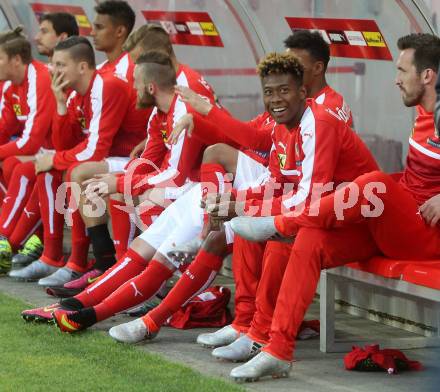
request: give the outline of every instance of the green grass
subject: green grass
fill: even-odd
[[[119,344],[103,333],[95,330],[79,336],[62,334],[51,325],[36,325],[32,323],[25,323],[19,316],[21,310],[27,307],[23,302],[0,294],[0,391],[61,391],[65,392],[96,391],[152,391],[157,392],[182,391],[244,391],[241,388],[222,380],[205,376],[184,366],[170,362],[157,355],[143,352],[132,346]]]

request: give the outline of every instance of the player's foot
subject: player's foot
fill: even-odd
[[[39,259],[43,251],[43,245],[40,239],[37,235],[32,235],[26,242],[23,247],[23,248],[19,250],[17,254],[12,257],[12,269],[19,269],[24,267],[36,260]]]
[[[259,242],[270,240],[291,241],[293,238],[285,238],[279,233],[277,231],[275,227],[275,217],[271,216],[267,217],[255,217],[242,216],[233,218],[230,222],[231,229],[237,234],[243,238],[250,241]]]
[[[0,274],[4,274],[8,273],[11,269],[12,259],[12,249],[10,245],[8,240],[4,237],[0,237]]]
[[[238,331],[230,325],[228,325],[212,333],[205,333],[198,335],[197,339],[197,343],[205,347],[212,348],[224,346],[228,345],[233,342],[241,336],[245,334]]]
[[[176,261],[183,264],[187,264],[192,262],[196,256],[202,245],[203,241],[200,237],[197,237],[192,240],[180,246],[175,248],[166,255],[172,258]]]
[[[21,315],[24,320],[28,322],[34,321],[37,322],[44,322],[48,323],[53,321],[52,316],[54,311],[60,308],[61,305],[58,303],[54,304],[37,308],[25,310],[21,312]]]
[[[59,268],[47,264],[39,259],[38,259],[26,267],[18,270],[13,270],[9,272],[9,276],[18,280],[31,281],[35,281],[50,275],[55,272]]]
[[[38,283],[39,286],[48,287],[60,287],[69,282],[76,280],[82,276],[83,274],[79,272],[73,270],[67,267],[62,267],[57,270],[52,274],[46,277],[39,280]]]
[[[95,269],[93,269],[85,273],[80,277],[75,280],[72,280],[64,284],[64,288],[69,289],[74,289],[82,291],[85,288],[96,281],[103,273],[101,270]]]
[[[228,361],[237,362],[241,362],[246,361],[252,358],[259,353],[264,345],[252,340],[247,335],[243,335],[227,346],[219,347],[213,350],[212,354],[215,358]]]
[[[265,352],[260,352],[259,354],[241,366],[232,369],[230,376],[237,382],[247,382],[258,381],[261,377],[270,376],[273,378],[277,378],[288,377],[292,366],[291,362],[280,360]]]
[[[110,336],[116,340],[120,342],[127,343],[137,343],[144,340],[151,340],[155,338],[159,330],[153,331],[153,328],[149,328],[143,320],[143,318],[139,318],[134,320],[111,328],[109,331]]]
[[[73,311],[61,309],[58,309],[53,312],[53,318],[58,327],[62,332],[71,333],[75,333],[90,327],[91,326],[96,323],[96,315],[93,308],[85,308],[78,311]]]
[[[51,305],[25,310],[21,312],[21,315],[24,320],[30,322],[30,321],[43,322],[53,322],[53,312],[58,309],[62,309],[74,311],[82,309],[82,305],[76,300],[72,301],[65,301],[65,303],[55,303]]]

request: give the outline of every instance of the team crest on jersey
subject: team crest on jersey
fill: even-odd
[[[80,117],[78,120],[80,124],[82,130],[86,129],[86,121],[85,117]]]
[[[22,112],[20,104],[13,104],[13,109],[16,116],[21,116],[22,114]]]
[[[168,142],[167,130],[161,130],[161,133],[163,141],[166,143]]]
[[[279,164],[281,169],[284,169],[286,162],[287,156],[286,154],[282,154],[278,153],[278,158]]]

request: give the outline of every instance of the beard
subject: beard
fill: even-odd
[[[424,97],[425,90],[422,85],[420,87],[416,89],[409,95],[403,95],[402,98],[403,102],[406,107],[413,107],[417,105],[421,102],[423,95]]]
[[[139,109],[145,109],[150,108],[156,106],[156,100],[154,96],[149,93],[145,91],[144,91],[142,95],[141,96],[137,96],[136,108]]]

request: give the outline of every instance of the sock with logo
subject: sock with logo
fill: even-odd
[[[38,188],[35,184],[33,190],[19,219],[9,239],[9,242],[13,250],[16,251],[21,248],[32,234],[37,231],[41,240],[43,239],[42,224],[39,203],[39,193]]]
[[[9,238],[15,228],[28,199],[29,199],[36,179],[34,162],[27,162],[25,163],[17,164],[14,169],[8,185],[7,192],[4,199],[0,215],[0,235]]]
[[[99,277],[99,279],[80,293],[75,296],[86,308],[98,304],[122,285],[134,277],[140,274],[146,267],[149,262],[132,249],[129,249],[125,255],[112,267]]]
[[[223,257],[218,256],[201,249],[195,259],[181,277],[173,288],[159,305],[147,314],[154,322],[159,327],[182,306],[192,298],[208,288],[221,268]]]
[[[94,307],[97,316],[97,320],[100,321],[112,316],[117,313],[130,308],[148,300],[156,294],[173,274],[174,270],[153,259],[144,272],[127,282],[106,298],[98,305]]]

